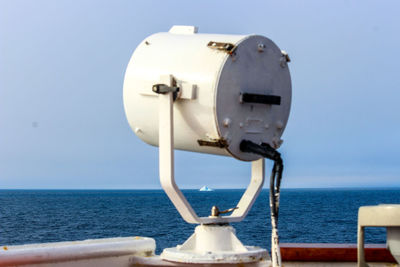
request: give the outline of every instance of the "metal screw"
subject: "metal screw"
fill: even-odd
[[[265,45],[261,43],[259,43],[258,46],[258,52],[263,52],[265,48]]]
[[[224,127],[230,127],[228,126],[232,123],[231,122],[230,118],[225,118],[223,122]]]

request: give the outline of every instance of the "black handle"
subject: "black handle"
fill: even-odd
[[[275,105],[280,105],[281,103],[281,98],[280,96],[272,95],[252,94],[253,93],[241,93],[240,97],[240,101],[244,103],[257,103]]]

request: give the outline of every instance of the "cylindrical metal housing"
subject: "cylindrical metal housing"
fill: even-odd
[[[177,149],[223,155],[230,155],[240,160],[251,161],[258,159],[258,155],[240,151],[239,144],[244,139],[259,143],[267,143],[277,148],[281,142],[280,138],[286,125],[290,111],[291,97],[291,80],[287,64],[288,58],[272,41],[265,37],[256,35],[197,34],[196,28],[189,26],[174,26],[169,32],[153,34],[142,41],[133,54],[126,71],[124,85],[124,107],[129,124],[138,137],[147,143],[156,146],[158,145],[158,95],[152,91],[152,85],[165,83],[167,77],[172,76],[180,91],[173,105],[174,113],[174,147]]]

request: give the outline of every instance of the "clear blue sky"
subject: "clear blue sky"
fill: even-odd
[[[142,39],[155,32],[166,31],[173,25],[197,25],[200,32],[239,34],[255,33],[267,36],[290,54],[292,61],[290,65],[293,87],[293,101],[291,114],[281,150],[286,164],[283,187],[400,186],[400,77],[399,68],[400,28],[400,1],[211,1],[40,1],[0,0],[0,188],[120,188],[124,189],[147,188],[160,188],[158,178],[158,149],[142,143],[130,129],[124,115],[122,100],[122,90],[124,73],[131,54]],[[229,158],[177,151],[177,182],[183,187],[199,187],[206,184],[216,188],[245,187],[249,180],[250,165]]]

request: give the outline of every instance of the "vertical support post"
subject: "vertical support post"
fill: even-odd
[[[159,158],[159,170],[160,174],[161,182],[163,181],[162,177],[168,176],[173,177],[174,175],[174,154],[173,147],[174,149],[173,130],[173,104],[172,93],[167,93],[165,94],[159,94]]]
[[[159,168],[160,182],[164,190],[184,219],[185,220],[190,223],[198,223],[198,218],[184,196],[175,183],[174,172],[174,149],[173,116],[173,95],[172,91],[167,93],[158,95],[159,99]]]
[[[366,264],[365,258],[364,245],[364,227],[359,224],[361,223],[358,223],[358,230],[357,251],[358,263],[358,267],[365,267],[369,266]]]

